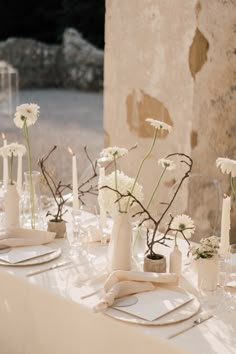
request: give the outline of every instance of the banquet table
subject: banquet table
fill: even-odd
[[[88,247],[89,254],[97,263],[99,271],[90,282],[77,277],[82,269],[80,264],[75,261],[61,267],[27,277],[29,273],[69,259],[70,247],[67,239],[54,239],[53,243],[62,249],[62,255],[49,263],[24,267],[8,266],[0,266],[0,317],[1,321],[0,336],[0,354],[77,354],[108,353],[117,354],[122,352],[132,354],[147,353],[200,354],[236,354],[236,314],[224,305],[217,315],[201,324],[171,339],[167,339],[171,335],[193,323],[198,314],[182,322],[159,326],[148,326],[120,321],[103,313],[94,313],[92,309],[99,298],[99,291],[106,278],[106,262],[107,246],[100,243],[91,243]],[[187,257],[184,261],[183,276],[182,274],[179,285],[196,295],[196,274],[189,268]],[[187,253],[187,246],[181,242],[181,250],[185,256]],[[168,256],[169,248],[163,246],[163,250]],[[82,298],[97,290],[98,292],[93,295]],[[133,264],[134,268],[139,266],[137,262]],[[234,297],[236,293],[232,291],[230,296]]]

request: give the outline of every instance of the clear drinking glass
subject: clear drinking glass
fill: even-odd
[[[220,307],[223,303],[223,296],[222,292],[220,288],[216,286],[215,288],[209,288],[209,286],[208,282],[206,278],[203,278],[200,283],[199,286],[199,300],[201,304],[202,309],[206,311],[210,312],[214,314],[220,309]]]
[[[24,173],[24,177],[25,181],[24,181],[22,197],[21,201],[22,223],[24,227],[29,228],[43,228],[43,220],[41,207],[40,192],[40,172],[36,171],[32,171],[31,175],[29,171],[28,171]]]
[[[97,213],[97,209],[95,205],[82,205],[79,210],[74,210],[72,216],[73,214],[73,240],[71,245],[74,252],[72,259],[78,271],[75,280],[76,284],[92,283],[102,276],[106,267],[106,262],[100,259],[99,255],[93,252],[93,247],[96,248],[95,243],[100,242],[101,234],[99,223],[99,219]]]

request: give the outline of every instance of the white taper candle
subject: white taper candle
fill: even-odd
[[[223,254],[227,254],[229,250],[230,240],[230,215],[231,203],[231,199],[229,196],[225,195],[224,195],[222,208],[221,227],[221,233],[220,250],[220,254],[225,255]]]
[[[6,156],[4,157],[3,158],[3,184],[6,188],[7,187],[8,181],[8,157]],[[2,133],[3,143],[4,148],[6,145],[7,147],[7,140],[4,134],[5,133]]]

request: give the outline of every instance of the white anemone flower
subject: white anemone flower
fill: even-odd
[[[15,125],[19,128],[23,128],[24,124],[25,121],[27,126],[28,127],[34,124],[37,120],[39,114],[39,110],[40,108],[37,104],[31,103],[29,104],[23,104],[19,106],[17,106],[15,115],[14,120]]]
[[[154,127],[159,130],[166,130],[170,133],[172,129],[172,126],[171,126],[164,122],[151,118],[147,118],[146,121],[147,122]]]
[[[15,156],[13,157],[20,155],[24,155],[26,153],[26,149],[25,146],[17,143],[13,143],[9,144],[0,148],[0,155],[4,157],[8,157]]]
[[[110,160],[111,161],[115,159],[113,158],[118,158],[123,156],[127,154],[128,152],[129,151],[125,148],[115,147],[110,147],[103,149],[100,155],[102,158],[106,158]]]
[[[162,158],[158,160],[158,164],[160,165],[167,170],[171,171],[172,170],[176,169],[176,167],[175,163],[171,160],[164,158]]]
[[[193,221],[188,215],[182,214],[183,215],[178,215],[175,217],[173,219],[171,223],[170,228],[175,231],[180,232],[184,234],[185,238],[190,239],[195,230],[195,226]]]
[[[224,173],[229,174],[231,173],[232,178],[236,177],[236,160],[231,160],[233,159],[219,157],[216,161],[216,166],[220,168],[223,174]]]

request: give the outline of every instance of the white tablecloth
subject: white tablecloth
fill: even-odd
[[[210,319],[198,326],[172,339],[167,339],[169,335],[185,327],[187,323],[192,323],[194,318],[180,323],[164,326],[147,326],[130,324],[119,321],[102,314],[94,314],[91,309],[98,299],[97,294],[81,301],[81,295],[87,294],[93,290],[102,287],[102,279],[90,285],[77,286],[74,281],[80,269],[74,264],[46,272],[27,278],[26,274],[36,269],[46,267],[50,264],[57,263],[67,258],[67,244],[65,240],[57,240],[56,243],[65,249],[62,256],[53,262],[41,265],[28,267],[0,267],[0,354],[64,354],[123,353],[136,354],[150,352],[156,353],[209,354],[236,354],[236,314],[226,310],[218,317]],[[189,290],[195,291],[194,286],[196,282],[196,276],[186,268],[180,283]],[[98,259],[104,257],[104,246],[96,245],[90,247],[91,254],[97,255]],[[166,253],[170,251],[165,248]]]

